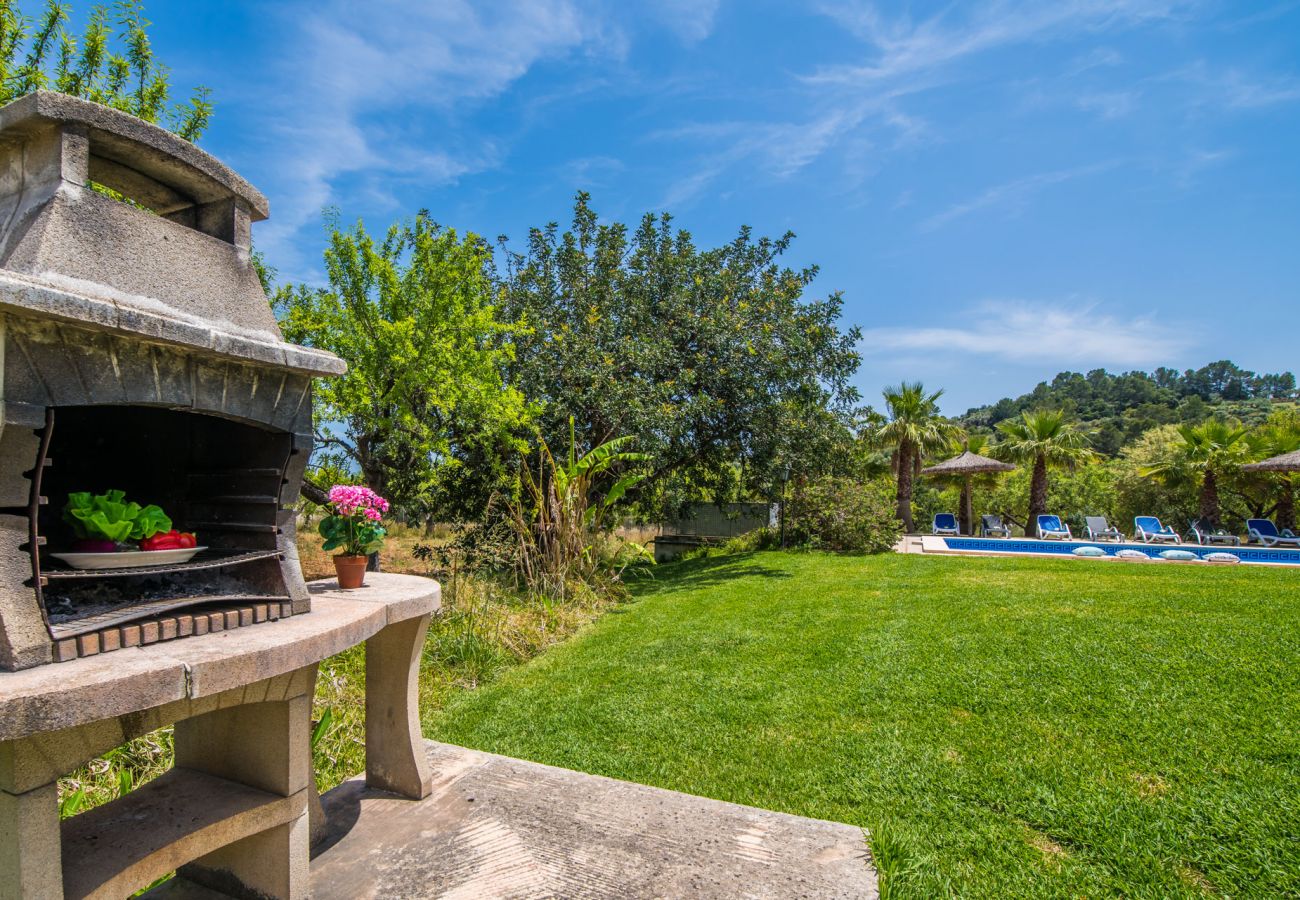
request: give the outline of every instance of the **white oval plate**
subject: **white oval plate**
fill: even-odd
[[[181,564],[189,561],[199,552],[208,548],[204,546],[198,547],[149,551],[126,551],[105,553],[79,552],[49,553],[49,555],[66,563],[74,568],[84,570],[113,569]]]

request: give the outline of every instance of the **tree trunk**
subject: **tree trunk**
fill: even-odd
[[[1279,529],[1290,529],[1294,531],[1296,524],[1294,489],[1290,476],[1281,478],[1281,489],[1276,509],[1276,523]]]
[[[1219,525],[1220,508],[1216,474],[1208,468],[1204,475],[1200,495],[1199,513],[1201,518],[1214,527]]]
[[[1037,536],[1037,517],[1047,513],[1048,474],[1045,456],[1040,455],[1035,459],[1031,482],[1028,516],[1026,526],[1026,534],[1030,536]]]
[[[327,490],[311,482],[304,476],[300,491],[300,495],[312,503],[322,506],[327,505],[329,501]]]
[[[913,455],[913,450],[910,443],[902,443],[898,449],[898,456],[897,491],[896,495],[897,507],[897,516],[902,521],[906,534],[914,531],[911,502],[912,498],[914,468]]]

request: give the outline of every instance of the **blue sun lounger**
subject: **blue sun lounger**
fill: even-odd
[[[1168,526],[1162,524],[1158,518],[1153,516],[1136,516],[1135,521],[1135,530],[1134,537],[1146,543],[1157,542],[1165,542],[1180,543],[1180,536]]]
[[[933,533],[937,535],[959,535],[959,529],[955,515],[948,513],[939,513],[934,515],[932,526]]]
[[[1279,531],[1273,521],[1266,519],[1248,519],[1247,524],[1250,543],[1257,541],[1266,546],[1273,546],[1279,544],[1300,545],[1300,536],[1295,535],[1289,528]]]
[[[1037,533],[1040,540],[1058,539],[1070,540],[1072,535],[1068,526],[1056,515],[1038,515],[1037,520]]]

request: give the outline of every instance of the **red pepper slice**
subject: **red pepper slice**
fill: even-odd
[[[139,542],[140,550],[150,551],[180,549],[189,549],[197,546],[197,536],[193,533],[182,533],[174,529],[168,532],[156,534]]]
[[[150,551],[176,549],[181,549],[181,543],[179,533],[173,530],[169,532],[156,534],[152,537],[141,540],[139,545],[142,550]]]

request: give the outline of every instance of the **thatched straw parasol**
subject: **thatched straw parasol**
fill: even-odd
[[[1242,471],[1255,472],[1295,472],[1300,471],[1300,450],[1272,457],[1262,461],[1242,466]]]
[[[1011,464],[989,458],[966,450],[956,457],[921,470],[922,475],[946,477],[961,477],[963,481],[963,512],[966,526],[973,535],[975,529],[973,518],[972,479],[975,475],[1013,471],[1017,467]]]
[[[1279,527],[1288,528],[1295,528],[1295,519],[1294,496],[1292,492],[1292,479],[1287,473],[1300,472],[1300,449],[1272,457],[1262,461],[1242,466],[1243,471],[1255,473],[1275,473],[1283,475],[1282,488],[1275,511]]]

